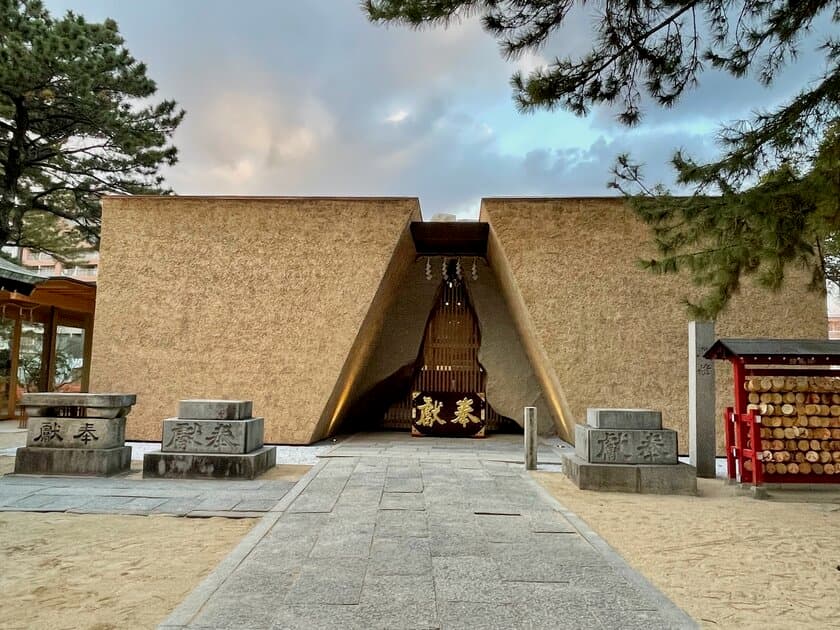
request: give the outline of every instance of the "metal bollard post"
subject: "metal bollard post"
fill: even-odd
[[[525,458],[525,470],[535,470],[537,467],[537,451],[538,445],[537,422],[537,409],[534,407],[524,407],[524,436]]]

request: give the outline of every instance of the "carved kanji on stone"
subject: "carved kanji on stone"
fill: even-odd
[[[655,432],[649,432],[643,436],[641,441],[636,448],[637,454],[643,459],[647,461],[652,461],[657,460],[665,454],[667,448],[661,433]]]
[[[703,362],[698,362],[697,367],[697,373],[701,375],[711,375],[713,372],[713,367],[710,361],[705,361]]]
[[[600,449],[596,456],[609,461],[619,461],[619,457],[628,458],[631,456],[625,450],[629,440],[629,434],[622,432],[609,432],[597,440]]]
[[[166,445],[166,447],[174,446],[175,449],[185,450],[192,445],[201,445],[197,438],[201,435],[201,430],[200,425],[188,422],[180,422],[175,424],[172,430],[172,434],[169,441]]]
[[[56,422],[42,422],[39,433],[34,439],[35,442],[41,442],[45,444],[54,440],[63,441],[63,439],[60,433],[61,425]]]
[[[218,448],[234,448],[238,446],[238,442],[232,432],[232,427],[231,423],[221,423],[216,425],[212,432],[206,439],[207,446]]]
[[[86,445],[93,441],[98,441],[99,438],[96,435],[96,429],[93,423],[84,423],[80,429],[79,433],[73,436],[74,439],[79,439]]]

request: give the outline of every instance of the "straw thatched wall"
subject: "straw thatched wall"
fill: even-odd
[[[91,375],[91,391],[124,391],[138,393],[138,403],[128,421],[127,438],[159,440],[162,420],[175,414],[179,398],[253,398],[255,414],[265,416],[266,441],[306,444],[327,434],[336,422],[367,356],[394,289],[391,281],[383,283],[386,268],[410,264],[414,254],[405,228],[410,218],[420,219],[418,200],[405,198],[354,199],[264,198],[113,197],[104,199],[101,257]]]
[[[586,407],[637,407],[663,410],[665,424],[680,431],[680,452],[687,452],[687,315],[682,301],[691,287],[684,276],[656,276],[638,268],[637,259],[650,255],[647,228],[632,215],[620,198],[582,199],[484,199],[481,216],[491,224],[492,238],[498,243],[495,259],[501,278],[508,272],[512,280],[507,288],[509,300],[520,300],[525,311],[518,320],[532,329],[531,357],[544,356],[549,366],[542,372],[544,389],[560,389],[556,406],[559,428],[563,432],[563,407],[576,422],[584,422]],[[825,338],[827,331],[825,301],[821,295],[807,291],[805,274],[791,277],[782,292],[770,294],[747,283],[717,324],[717,336],[748,336]],[[732,395],[728,364],[718,364],[718,408],[731,403]]]

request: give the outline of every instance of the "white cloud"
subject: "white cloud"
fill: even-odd
[[[317,151],[318,139],[314,130],[304,127],[298,127],[300,128],[285,130],[281,137],[273,142],[268,157],[268,163],[286,162],[304,158],[313,154]]]
[[[461,216],[475,212],[481,195],[604,195],[615,155],[626,150],[645,162],[651,179],[672,182],[667,158],[679,146],[700,158],[713,155],[711,121],[728,118],[746,108],[767,107],[800,83],[795,75],[788,84],[761,91],[747,89],[748,83],[724,81],[712,74],[703,75],[701,89],[688,95],[672,110],[650,109],[639,130],[618,127],[607,108],[598,108],[585,120],[561,112],[522,116],[513,108],[508,78],[514,70],[531,71],[559,55],[578,55],[591,46],[591,9],[580,10],[542,51],[527,53],[511,63],[501,59],[496,42],[482,30],[476,18],[446,29],[418,30],[368,24],[358,4],[319,0],[298,3],[252,0],[247,11],[234,11],[222,0],[187,1],[147,0],[143,4],[102,0],[47,0],[52,11],[77,4],[90,20],[117,19],[132,55],[148,64],[150,76],[158,82],[160,98],[174,98],[188,113],[175,138],[181,162],[167,172],[169,184],[181,194],[419,195],[426,212],[453,212]]]
[[[527,76],[536,69],[544,67],[548,65],[548,62],[546,58],[538,52],[528,51],[518,58],[515,63],[516,70]]]
[[[401,109],[388,116],[385,120],[390,123],[397,124],[403,122],[409,115],[408,111]]]
[[[223,181],[228,185],[232,187],[238,187],[245,186],[255,176],[255,168],[253,163],[247,159],[241,159],[232,165],[228,164],[211,168],[208,174],[213,178]]]

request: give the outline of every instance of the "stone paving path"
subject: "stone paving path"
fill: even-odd
[[[521,437],[511,441],[502,437],[479,441],[372,436],[356,436],[337,447],[268,514],[200,587],[162,624],[162,628],[336,629],[407,628],[694,628],[695,623],[623,562],[599,537],[550,498],[516,463]],[[547,446],[540,458],[551,459],[557,455]]]
[[[139,515],[160,514],[201,517],[214,516],[237,517],[260,517],[272,509],[296,483],[282,480],[227,481],[222,480],[144,480],[135,475],[128,477],[96,478],[19,475],[0,477],[0,511],[7,511],[127,514]]]

